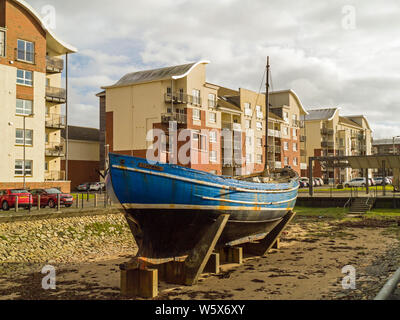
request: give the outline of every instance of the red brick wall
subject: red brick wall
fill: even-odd
[[[6,25],[7,29],[6,36],[6,44],[7,50],[5,58],[0,58],[0,64],[4,64],[10,66],[9,61],[14,61],[13,66],[17,68],[45,73],[46,71],[46,33],[39,24],[26,10],[21,7],[14,1],[7,0],[5,7]],[[17,47],[17,41],[18,39],[30,41],[35,43],[35,64],[25,63],[16,61],[16,54],[15,50]]]
[[[68,171],[69,178],[71,182],[71,187],[73,191],[78,185],[83,183],[90,182],[96,182],[100,181],[99,171],[99,167],[100,163],[97,161],[84,161],[68,160]],[[65,160],[61,160],[61,170],[65,170]]]
[[[26,188],[29,189],[33,189],[54,188],[59,188],[62,192],[67,193],[71,192],[71,185],[69,181],[50,181],[48,182],[43,182],[39,183],[39,182],[35,183],[29,182],[26,183]],[[22,189],[23,187],[23,182],[17,182],[13,183],[0,183],[0,188],[1,190],[8,189]]]

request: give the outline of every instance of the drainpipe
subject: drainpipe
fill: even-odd
[[[68,163],[69,159],[68,155],[69,147],[69,137],[68,118],[68,54],[67,52],[65,57],[66,61],[66,70],[65,68],[66,74],[66,78],[65,82],[66,90],[66,128],[65,153],[65,180],[68,181],[69,175],[69,168]]]

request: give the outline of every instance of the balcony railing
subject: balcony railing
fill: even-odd
[[[202,99],[199,97],[179,92],[173,94],[169,93],[165,93],[165,102],[170,104],[173,96],[173,102],[177,104],[190,104],[201,105],[202,103]]]
[[[59,73],[63,71],[64,67],[64,60],[60,58],[54,57],[46,56],[46,68],[47,72],[52,73]]]
[[[271,137],[282,138],[282,133],[280,131],[274,130],[268,130],[268,135]]]
[[[275,162],[275,168],[280,169],[282,168],[282,162]]]
[[[295,127],[300,128],[304,128],[304,121],[298,120],[293,120],[292,122],[292,126]]]
[[[321,130],[321,134],[324,135],[332,135],[334,134],[334,130],[333,129],[323,128]]]
[[[322,141],[321,146],[324,148],[333,148],[334,146],[334,142],[332,141]]]
[[[241,124],[237,123],[223,122],[222,123],[222,129],[228,129],[232,131],[241,131],[242,129]]]
[[[48,181],[65,181],[65,177],[66,177],[65,171],[46,171],[45,174],[45,180]]]
[[[174,113],[170,112],[172,113],[166,113],[161,115],[161,120],[163,124],[168,124],[171,122],[176,122],[179,124],[187,124],[187,115],[183,113]]]
[[[65,103],[66,101],[66,90],[63,88],[59,88],[47,86],[46,89],[46,100],[50,102],[61,103]]]
[[[54,114],[48,114],[50,115],[46,115],[46,119],[45,122],[46,128],[55,129],[61,129],[66,128],[66,117],[62,115]]]
[[[300,135],[300,142],[306,142],[307,141],[306,136],[302,135],[301,137]]]
[[[59,143],[46,143],[45,152],[46,157],[64,157],[65,155],[64,146],[61,142]]]

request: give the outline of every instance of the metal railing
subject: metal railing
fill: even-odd
[[[66,127],[66,117],[62,115],[56,114],[48,114],[50,115],[46,115],[45,124],[45,125],[47,128],[58,129],[62,129]]]
[[[52,102],[66,103],[66,91],[64,88],[60,88],[48,86],[46,88],[46,100]]]
[[[323,128],[321,130],[321,134],[324,135],[332,135],[334,134],[334,130],[333,129]]]
[[[198,97],[191,95],[179,92],[173,94],[169,93],[165,93],[164,98],[165,96],[165,102],[167,103],[171,103],[173,97],[173,102],[177,104],[192,104],[201,105],[202,101],[201,97]]]
[[[161,122],[164,124],[168,124],[175,121],[176,122],[179,124],[187,124],[187,115],[183,113],[175,113],[169,112],[171,113],[166,113],[161,115]]]
[[[65,156],[64,146],[61,142],[59,143],[46,143],[45,151],[45,155],[48,157],[61,157]]]
[[[300,128],[304,128],[304,121],[298,120],[293,120],[292,122],[292,126],[295,127]]]
[[[396,290],[398,285],[400,282],[400,268],[399,268],[384,286],[378,294],[374,299],[375,300],[389,300],[393,294]]]
[[[332,147],[334,147],[334,142],[332,141],[322,141],[321,143],[321,147],[325,148],[330,147],[334,148]]]
[[[64,68],[64,60],[60,58],[48,56],[46,56],[46,70],[49,72],[57,72],[55,73],[61,72]]]

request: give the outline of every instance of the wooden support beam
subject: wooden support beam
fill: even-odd
[[[243,248],[241,247],[223,247],[225,248],[221,248],[219,252],[221,257],[221,263],[227,263],[242,264],[243,262]]]
[[[129,297],[154,298],[158,295],[158,269],[140,269],[137,268],[133,269],[121,269],[121,295]]]
[[[221,214],[216,220],[208,229],[185,261],[185,285],[193,285],[197,283],[199,277],[203,271],[211,255],[214,250],[215,246],[221,235],[229,218],[230,214]]]
[[[279,248],[279,239],[283,231],[288,224],[292,221],[295,216],[295,212],[289,212],[282,220],[265,238],[261,240],[257,243],[249,243],[245,245],[245,250],[251,253],[256,255],[263,256],[267,254],[276,244]]]
[[[220,270],[220,254],[218,253],[212,253],[208,261],[204,270],[204,272],[208,273],[219,274]]]

